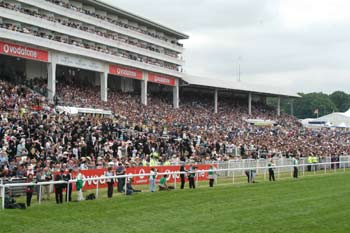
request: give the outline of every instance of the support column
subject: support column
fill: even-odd
[[[146,106],[147,106],[147,92],[148,84],[147,86],[148,82],[148,72],[144,71],[143,74],[143,80],[141,80],[141,103]]]
[[[252,93],[249,93],[248,98],[248,111],[249,115],[252,115]]]
[[[107,102],[108,94],[108,72],[102,72],[104,73],[100,73],[100,79],[101,95],[101,100],[105,102]]]
[[[215,89],[214,96],[214,113],[217,114],[218,112],[218,91],[219,90]]]
[[[281,99],[279,95],[277,98],[277,115],[280,116],[281,114],[280,103],[281,105],[280,101],[281,103]]]
[[[53,63],[48,63],[48,87],[47,85],[48,93],[48,99],[52,101],[53,101],[56,95],[56,63],[52,62]]]
[[[291,98],[290,104],[291,104],[290,108],[291,107],[290,111],[292,116],[294,116],[294,102]]]
[[[180,80],[176,79],[175,86],[173,88],[173,106],[175,109],[179,108],[179,81]]]

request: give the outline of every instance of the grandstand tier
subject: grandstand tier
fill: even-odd
[[[270,91],[259,87],[232,82],[228,86],[226,81],[221,81],[214,83],[204,78],[196,78],[183,73],[184,60],[183,55],[184,47],[179,41],[190,38],[182,33],[126,11],[95,0],[84,1],[80,0],[0,0],[0,64],[4,66],[15,62],[9,62],[9,56],[17,58],[16,69],[21,71],[26,79],[47,78],[47,96],[53,101],[57,96],[57,84],[59,77],[68,75],[82,78],[84,82],[93,84],[99,87],[101,101],[107,101],[109,89],[117,88],[125,92],[136,91],[140,93],[140,100],[143,105],[148,105],[148,94],[156,89],[172,93],[172,104],[174,108],[178,108],[180,104],[180,88],[184,86],[205,87],[209,90],[214,92],[215,112],[217,112],[218,100],[218,91],[231,90],[245,93],[247,97],[247,106],[251,115],[251,94],[284,97],[297,97],[297,95],[288,93]],[[280,114],[279,106],[276,113]]]

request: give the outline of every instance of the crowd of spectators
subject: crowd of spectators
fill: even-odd
[[[76,169],[105,168],[110,163],[132,166],[177,165],[183,162],[220,162],[232,159],[284,156],[306,157],[312,155],[323,157],[350,154],[349,143],[350,137],[348,132],[327,129],[315,130],[303,128],[295,118],[286,114],[277,117],[274,109],[262,103],[253,104],[253,115],[249,116],[244,99],[220,98],[218,113],[214,113],[212,96],[204,95],[195,96],[184,93],[181,97],[180,109],[174,109],[170,103],[170,97],[166,94],[149,94],[147,108],[139,103],[140,96],[134,93],[125,93],[109,90],[108,102],[101,102],[99,94],[99,88],[60,81],[57,87],[59,104],[70,106],[110,109],[114,116],[106,117],[91,115],[69,115],[57,112],[54,105],[42,96],[24,86],[11,84],[3,79],[0,83],[1,98],[0,103],[0,156],[1,176],[23,176],[34,173],[36,169],[55,171],[62,169]],[[274,120],[277,124],[269,126],[255,126],[246,121],[250,119]],[[36,80],[35,85],[42,86],[40,80]]]
[[[123,58],[152,65],[161,67],[172,70],[182,71],[181,67],[175,64],[163,61],[150,57],[139,54],[134,53],[118,48],[118,49],[110,47],[100,44],[89,42],[71,37],[66,35],[54,32],[49,34],[47,31],[41,31],[36,28],[35,29],[29,26],[22,24],[16,24],[8,22],[0,23],[0,28],[6,29],[47,39],[76,46],[78,47],[96,51],[98,52]],[[115,35],[99,32],[79,25],[70,21],[55,19],[55,21],[67,26],[74,27],[81,30],[94,33],[101,36],[106,36],[112,39],[116,39],[125,43],[136,45],[139,45],[153,51],[161,51],[152,46],[144,45],[137,43],[132,40],[127,40],[120,37],[116,37]],[[6,8],[20,11],[24,13],[39,15],[35,11],[31,11],[27,9],[18,8],[17,5],[6,3],[0,0],[0,7],[4,7]],[[168,50],[166,54],[171,54]]]

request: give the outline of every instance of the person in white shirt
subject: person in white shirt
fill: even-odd
[[[150,185],[150,192],[155,192],[156,188],[156,182],[157,170],[155,168],[151,168],[149,179]]]
[[[113,188],[114,180],[113,178],[109,178],[115,176],[115,173],[113,169],[112,170],[113,164],[113,162],[111,162],[111,165],[110,163],[108,169],[105,173],[106,178],[107,176],[107,183],[108,187],[107,196],[108,198],[112,198],[113,194]]]

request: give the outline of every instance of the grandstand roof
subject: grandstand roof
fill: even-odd
[[[100,0],[85,0],[85,1],[90,3],[91,5],[98,6],[105,9],[109,11],[119,13],[117,14],[122,15],[127,18],[131,18],[137,22],[140,23],[144,24],[147,26],[151,26],[157,28],[166,33],[176,37],[178,39],[187,39],[190,37],[189,36],[183,33],[177,31],[165,26],[159,24],[155,22],[145,18],[121,9],[114,6],[109,5],[105,3]]]
[[[260,94],[264,94],[270,96],[280,96],[297,98],[301,97],[298,94],[287,90],[285,91],[272,86],[267,86],[257,85],[241,82],[235,80],[223,79],[213,78],[201,77],[189,75],[185,75],[182,79],[190,85],[201,86],[229,90],[235,90],[243,92],[248,92]]]

